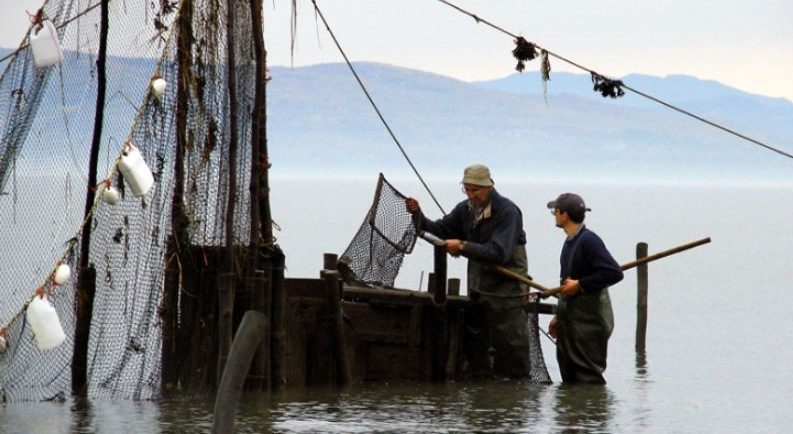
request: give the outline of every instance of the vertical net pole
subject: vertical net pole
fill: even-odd
[[[78,290],[76,308],[75,340],[72,361],[72,392],[77,395],[84,394],[86,390],[88,365],[88,351],[93,305],[96,292],[95,271],[89,264],[90,245],[92,225],[91,211],[95,200],[95,189],[97,182],[98,161],[103,128],[107,81],[106,75],[107,45],[109,29],[109,0],[101,0],[100,38],[97,62],[97,93],[95,118],[89,164],[89,172],[84,214],[86,222],[83,228],[79,264]]]

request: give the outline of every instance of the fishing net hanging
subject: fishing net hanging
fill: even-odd
[[[165,0],[153,2],[110,2],[105,118],[100,149],[99,174],[110,173],[108,184],[119,189],[122,199],[118,204],[98,203],[93,216],[89,263],[96,272],[96,288],[88,351],[88,393],[90,397],[152,398],[160,394],[163,345],[163,298],[169,264],[178,270],[183,259],[169,253],[168,247],[178,221],[184,245],[225,246],[227,242],[227,204],[233,200],[230,242],[236,245],[250,242],[250,170],[255,78],[253,38],[250,2],[238,0],[202,0],[178,2]],[[74,271],[71,281],[59,286],[45,285],[67,337],[59,347],[43,351],[36,346],[23,308],[54,265],[64,258],[64,248],[79,252],[82,247],[75,233],[83,220],[97,90],[96,80],[100,22],[100,0],[50,0],[43,5],[43,16],[54,24],[63,53],[62,63],[44,68],[35,66],[28,35],[20,35],[20,49],[4,63],[0,86],[0,238],[6,244],[0,251],[0,267],[5,273],[0,285],[0,322],[8,347],[0,351],[0,401],[57,400],[70,393],[78,272],[74,256],[67,256]],[[156,181],[144,197],[135,197],[114,168],[117,156],[127,140],[141,152]],[[160,75],[168,85],[162,97],[153,96],[150,84],[154,75]],[[191,291],[182,288],[177,270],[174,306]],[[238,134],[236,155],[230,151],[232,120]],[[234,13],[233,39],[226,32],[228,12]],[[229,111],[232,94],[241,108],[235,118]],[[234,163],[239,169],[231,181],[229,166]],[[234,65],[229,67],[229,52],[235,53]],[[232,76],[237,85],[232,91],[228,83]]]
[[[416,241],[416,231],[410,214],[407,210],[405,204],[406,197],[398,191],[380,174],[372,204],[363,223],[343,254],[339,258],[339,269],[345,281],[377,286],[392,287],[401,266],[405,254],[411,253]]]
[[[530,296],[527,304],[528,328],[529,344],[530,378],[533,382],[542,383],[551,383],[552,381],[546,366],[541,346],[540,337],[539,315],[537,309],[530,308],[540,302],[540,296],[535,293]]]

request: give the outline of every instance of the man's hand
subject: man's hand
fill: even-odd
[[[551,320],[548,327],[548,333],[552,338],[557,339],[557,321],[558,321],[556,316],[554,316]]]
[[[560,293],[561,293],[567,296],[571,296],[574,295],[580,291],[581,287],[578,280],[572,279],[567,277],[562,284],[560,288]]]
[[[409,197],[405,199],[406,208],[409,213],[414,214],[415,214],[420,211],[420,207],[418,202],[415,198]]]
[[[448,253],[455,257],[459,256],[463,250],[465,242],[461,240],[457,239],[450,239],[446,241],[446,246]]]

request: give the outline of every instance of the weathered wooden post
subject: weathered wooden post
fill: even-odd
[[[349,384],[351,378],[350,367],[348,361],[343,319],[341,307],[341,297],[339,273],[333,270],[323,270],[322,274],[325,282],[325,289],[327,296],[329,312],[329,317],[331,318],[332,338],[332,346],[334,359],[336,366],[336,373],[337,385],[342,386]]]
[[[447,289],[448,295],[459,296],[459,294],[461,282],[459,278],[449,278],[447,284]]]
[[[433,346],[434,351],[432,379],[436,381],[444,381],[446,372],[448,346],[447,341],[447,328],[448,322],[446,306],[447,294],[447,252],[445,246],[436,246],[434,249],[434,282],[431,279],[433,291],[433,301],[436,307],[433,314],[434,319]]]
[[[323,270],[337,270],[338,257],[335,253],[323,253]]]
[[[635,350],[641,353],[645,352],[646,346],[647,313],[648,307],[648,268],[647,261],[638,265],[637,270],[637,316],[636,335]],[[641,242],[636,245],[636,256],[637,260],[647,257],[648,249],[647,243]]]
[[[437,304],[441,304],[445,303],[446,299],[447,261],[447,253],[445,247],[434,247],[434,283],[433,287],[434,302]]]
[[[80,252],[76,293],[74,344],[72,356],[72,393],[81,395],[87,393],[88,375],[88,351],[94,300],[96,291],[96,271],[90,261],[90,253],[91,235],[93,223],[92,211],[96,193],[99,155],[103,128],[107,81],[106,74],[107,44],[109,28],[109,0],[101,0],[99,47],[97,61],[97,92],[92,144],[89,159],[89,171],[84,215],[85,221],[81,236]]]
[[[434,273],[430,272],[428,275],[427,289],[428,293],[433,294],[435,290],[436,284],[436,278]]]

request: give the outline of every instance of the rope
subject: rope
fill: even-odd
[[[315,0],[311,0],[318,15],[322,21],[353,75],[387,131],[422,184],[442,213],[446,214],[439,202],[426,183],[409,157],[394,133],[366,88],[340,44],[321,11],[318,7]]]
[[[739,138],[789,158],[793,159],[793,155],[787,152],[740,133],[732,129],[700,116],[694,114],[686,110],[622,83],[622,87],[638,95],[699,121],[733,135]],[[482,23],[490,27],[515,39],[519,39],[519,36],[496,25],[484,19],[445,0],[436,0],[462,13],[471,17],[478,23]],[[545,51],[550,56],[591,74],[597,74],[598,76],[605,77],[593,70],[566,58],[539,45],[533,44],[538,48]]]
[[[79,226],[74,236],[67,241],[66,247],[60,257],[62,261],[57,261],[55,265],[39,287],[46,288],[50,285],[49,294],[54,295],[56,292],[53,287],[53,277],[57,267],[70,253],[75,247],[86,226],[91,220],[98,206],[103,202],[101,194],[97,194],[90,208],[86,211],[83,221]],[[121,160],[121,156],[135,131],[137,124],[145,109],[145,103],[150,97],[151,88],[149,85],[147,92],[144,97],[144,101],[138,108],[125,144],[121,146],[116,158],[108,170],[105,180],[110,180],[118,170],[118,165]],[[34,293],[9,320],[4,323],[0,324],[0,335],[10,328],[13,323],[24,314],[28,306],[33,300],[38,295]],[[161,54],[160,59],[155,70],[155,74],[159,74],[160,66],[170,53],[166,47]],[[77,16],[78,17],[83,15],[92,9],[96,8],[97,4]],[[170,32],[169,38],[174,37],[175,32]],[[67,23],[73,21],[74,19],[67,21]]]

